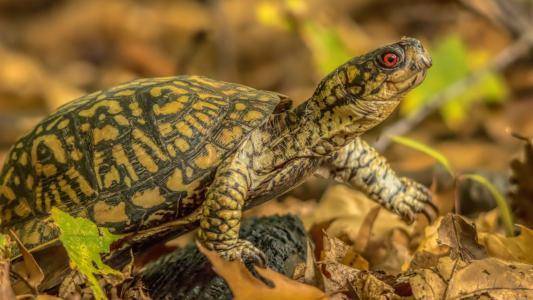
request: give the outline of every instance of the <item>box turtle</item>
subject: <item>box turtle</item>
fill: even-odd
[[[103,91],[92,93],[63,106],[42,121],[14,145],[8,156],[0,176],[0,214],[2,230],[12,229],[30,250],[39,249],[57,240],[58,232],[49,222],[49,212],[54,206],[73,215],[87,218],[115,233],[128,233],[130,238],[126,245],[164,239],[197,227],[199,241],[228,259],[248,259],[260,264],[266,263],[263,254],[252,244],[239,238],[240,221],[243,210],[286,192],[313,174],[329,177],[352,186],[410,222],[416,213],[422,212],[433,218],[435,208],[425,187],[408,179],[398,177],[381,156],[358,136],[381,122],[391,114],[404,94],[421,83],[431,63],[429,55],[417,39],[403,38],[397,42],[350,60],[333,71],[322,80],[311,97],[300,105],[292,109],[290,99],[280,94],[198,76],[183,76],[137,80]]]

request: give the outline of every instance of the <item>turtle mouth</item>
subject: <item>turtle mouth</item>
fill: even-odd
[[[394,90],[398,93],[402,93],[407,91],[421,84],[425,78],[426,74],[426,70],[425,69],[421,71],[416,73],[405,79],[396,81],[389,81],[388,84],[392,86]]]

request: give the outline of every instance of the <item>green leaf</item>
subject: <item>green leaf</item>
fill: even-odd
[[[338,32],[335,28],[326,27],[312,21],[306,21],[303,32],[305,41],[310,49],[314,60],[320,74],[320,75],[324,75],[330,72],[340,65],[346,62],[351,56],[349,51]]]
[[[441,153],[427,145],[406,137],[398,136],[392,136],[391,139],[397,143],[408,147],[424,153],[430,156],[436,160],[442,165],[443,165],[450,175],[453,176],[455,174],[447,158]]]
[[[502,193],[500,193],[496,187],[488,180],[484,177],[480,175],[476,174],[464,174],[459,177],[462,178],[473,180],[479,183],[488,189],[491,194],[494,198],[500,211],[505,229],[508,236],[514,236],[514,228],[513,217],[510,209],[509,208],[508,203]]]
[[[417,88],[410,92],[402,102],[401,108],[401,113],[405,115],[410,114],[416,111],[426,103],[434,95],[442,91],[454,83],[463,79],[477,69],[483,67],[491,57],[485,52],[468,49],[461,39],[456,35],[451,35],[446,38],[436,45],[431,51],[433,62],[433,67],[428,71],[428,75],[423,83]],[[495,73],[488,73],[476,83],[468,87],[468,89],[442,106],[440,112],[444,120],[449,127],[455,128],[462,124],[467,118],[471,107],[474,103],[481,100],[485,102],[500,102],[505,100],[508,93],[505,82],[499,74]]]
[[[116,241],[120,236],[111,234],[106,228],[99,228],[89,220],[79,217],[73,217],[66,213],[54,207],[51,211],[52,218],[54,222],[58,227],[60,231],[59,239],[67,251],[71,262],[71,266],[87,277],[96,299],[104,299],[106,298],[101,288],[95,275],[101,275],[108,274],[121,276],[121,273],[104,264],[101,258],[101,254],[109,253],[109,248],[112,242]]]

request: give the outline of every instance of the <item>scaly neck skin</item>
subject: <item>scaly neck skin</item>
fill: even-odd
[[[399,103],[398,99],[365,101],[350,95],[342,83],[342,76],[335,72],[323,80],[312,97],[288,113],[294,115],[297,121],[293,123],[291,131],[301,147],[316,155],[330,155],[354,140],[363,133],[380,123],[389,116]]]

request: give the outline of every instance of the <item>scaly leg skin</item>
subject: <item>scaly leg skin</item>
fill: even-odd
[[[332,158],[327,161],[325,166],[334,179],[350,185],[366,194],[369,198],[379,203],[386,208],[401,216],[404,221],[411,223],[414,221],[416,213],[423,213],[431,223],[438,214],[438,209],[432,202],[431,196],[428,189],[422,185],[408,178],[399,178],[381,155],[364,141],[358,138],[346,146],[335,154]]]
[[[198,239],[208,249],[217,251],[222,257],[228,260],[240,259],[244,262],[251,262],[262,267],[267,263],[266,256],[250,242],[245,240],[239,239],[239,233],[242,211],[250,180],[245,167],[241,162],[234,162],[234,163],[217,171],[217,174],[211,186],[206,195],[206,199],[202,205],[202,215],[200,221],[200,227],[198,233]]]

